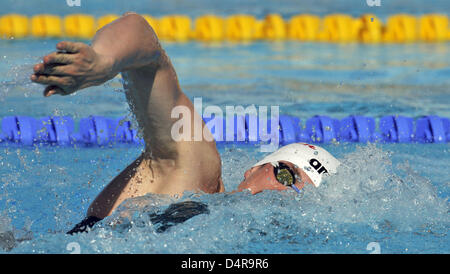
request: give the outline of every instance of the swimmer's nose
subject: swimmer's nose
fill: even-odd
[[[238,191],[242,191],[248,189],[250,190],[252,194],[256,194],[265,190],[284,190],[288,188],[277,182],[275,177],[273,173],[273,166],[269,163],[266,164],[258,167],[253,170],[241,183],[238,187]]]

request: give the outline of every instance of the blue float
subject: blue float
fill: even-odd
[[[405,143],[411,143],[414,139],[414,130],[413,119],[408,117],[400,116],[386,116],[381,118],[379,124],[381,134],[381,138],[383,142]]]
[[[202,117],[218,144],[244,144],[249,145],[262,144],[270,141],[269,133],[278,135],[280,144],[285,145],[296,142],[324,143],[337,142],[355,142],[362,143],[375,142],[398,143],[445,143],[450,141],[450,119],[433,115],[420,117],[415,120],[411,117],[399,116],[385,116],[378,119],[378,128],[375,118],[353,115],[340,120],[325,116],[318,115],[302,121],[297,117],[285,115],[279,116],[279,123],[273,133],[271,127],[271,120],[267,120],[267,124],[264,131],[257,116],[247,115],[236,115],[232,118],[220,117]],[[79,130],[75,132],[75,123],[72,117],[64,116],[43,117],[39,118],[20,116],[7,116],[1,120],[0,144],[14,143],[25,146],[30,146],[34,144],[48,144],[62,146],[77,144],[89,146],[109,146],[120,143],[143,145],[144,141],[138,135],[137,130],[132,128],[132,124],[126,117],[114,118],[99,116],[91,116],[79,119]]]
[[[298,125],[297,121],[294,120],[293,117],[285,115],[281,115],[279,118],[280,127],[279,128],[281,137],[280,138],[280,142],[283,146],[288,144],[297,142],[297,134],[298,130],[297,129]]]
[[[259,124],[258,117],[254,115],[246,115],[245,117],[246,133],[247,139],[247,143],[251,145],[254,145],[260,142],[259,133]]]
[[[449,119],[436,116],[426,116],[418,119],[416,123],[416,131],[415,138],[418,142],[425,143],[444,143],[449,141]]]
[[[353,115],[340,120],[340,141],[347,142],[359,142],[363,143],[379,141],[381,137],[375,130],[375,119],[370,117],[358,116],[353,116]]]
[[[306,123],[306,132],[312,142],[317,143],[327,143],[339,140],[339,136],[338,131],[339,127],[339,120],[331,118],[327,116],[319,116],[317,115],[312,118],[308,119]]]

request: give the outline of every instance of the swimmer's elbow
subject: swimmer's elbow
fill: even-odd
[[[150,34],[150,36],[146,36],[157,40],[157,37],[155,32],[151,25],[148,22],[144,17],[134,12],[127,12],[123,14],[122,19],[128,24],[130,28],[128,29],[133,30],[137,33],[142,37],[146,37],[143,35],[147,34]]]
[[[154,30],[153,29],[144,17],[136,13],[125,13],[122,17],[118,19],[98,30],[94,39],[94,44],[96,40],[107,40],[108,46],[110,47],[116,44],[123,45],[125,41],[128,48],[134,48],[134,46],[142,46],[146,47],[151,46],[154,48],[159,47],[158,39]]]
[[[125,13],[122,17],[109,24],[98,31],[94,39],[93,44],[94,50],[105,55],[112,56],[115,60],[115,66],[118,71],[140,68],[152,64],[161,64],[163,58],[164,52],[159,42],[155,32],[144,17],[136,13]]]
[[[157,36],[155,31],[144,17],[136,13],[132,12],[128,12],[123,15],[123,20],[126,22],[128,30],[133,30],[132,33],[133,38],[129,38],[135,41],[143,51],[147,51],[151,53],[151,61],[152,63],[156,61],[157,63],[161,62],[165,58],[161,58],[164,52],[160,44]]]

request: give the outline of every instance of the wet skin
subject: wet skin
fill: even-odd
[[[184,191],[201,191],[207,193],[224,192],[224,187],[221,178],[221,161],[213,138],[205,138],[201,141],[175,141],[172,137],[171,131],[173,124],[178,120],[171,117],[171,111],[178,106],[186,107],[192,114],[192,125],[197,114],[192,103],[181,89],[175,69],[153,30],[143,17],[135,13],[128,13],[99,30],[93,39],[91,45],[79,42],[61,41],[56,46],[57,50],[43,57],[43,62],[34,66],[34,72],[31,76],[32,81],[46,86],[44,90],[44,96],[49,97],[56,95],[68,95],[85,88],[102,84],[120,73],[123,79],[126,98],[142,132],[145,143],[145,151],[109,183],[96,198],[88,209],[87,216],[93,216],[101,219],[109,215],[126,199],[152,193],[182,196]],[[207,135],[212,135],[206,127],[203,132]]]
[[[278,181],[275,176],[274,171],[274,166],[270,163],[266,163],[266,164],[254,167],[246,171],[244,175],[244,180],[240,184],[237,191],[249,190],[252,194],[256,194],[265,190],[285,190],[291,187],[285,186]],[[307,176],[305,172],[291,163],[286,161],[280,161],[287,165],[294,173],[298,177],[294,185],[300,190],[308,183],[314,185],[311,179]]]
[[[33,73],[30,78],[33,82],[45,85],[44,96],[49,97],[56,95],[68,95],[88,87],[100,85],[121,73],[125,81],[124,88],[127,100],[143,133],[145,144],[145,151],[109,183],[90,205],[87,215],[102,219],[111,214],[125,199],[142,196],[148,193],[175,195],[181,196],[184,191],[200,191],[206,193],[225,192],[221,177],[221,160],[211,133],[203,122],[204,132],[208,135],[201,141],[174,141],[171,135],[172,125],[178,120],[171,118],[171,110],[177,106],[186,106],[194,115],[199,115],[195,110],[192,103],[180,88],[175,70],[151,27],[144,18],[135,13],[127,13],[122,17],[98,30],[90,46],[84,43],[64,41],[56,45],[57,50],[43,57],[43,62],[35,65]],[[288,189],[275,179],[272,165],[267,164],[249,169],[244,175],[245,179],[239,186],[237,191],[248,189],[254,194],[267,190],[283,190]],[[303,188],[305,182],[312,183],[303,171],[286,162],[304,182],[295,183],[299,189]],[[193,125],[195,117],[191,117]]]

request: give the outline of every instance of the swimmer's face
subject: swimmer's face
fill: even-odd
[[[285,190],[291,188],[280,183],[276,178],[274,172],[274,168],[272,164],[266,162],[266,164],[254,167],[246,171],[244,175],[244,179],[238,187],[238,191],[249,189],[252,194],[256,194],[265,190]],[[285,164],[292,170],[298,179],[295,183],[295,185],[298,189],[302,189],[305,185],[307,183],[313,184],[310,178],[306,174],[305,172],[291,163],[286,161],[281,161]]]

